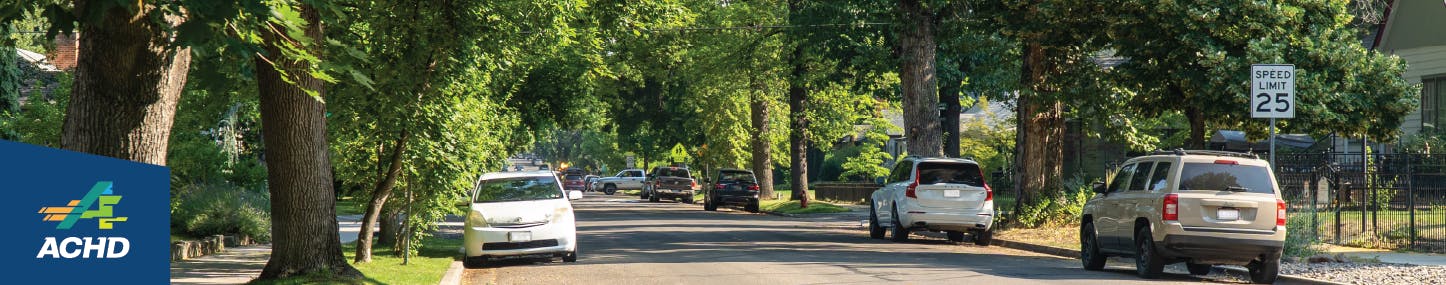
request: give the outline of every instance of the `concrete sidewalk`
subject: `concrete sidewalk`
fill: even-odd
[[[1325,252],[1333,255],[1338,254],[1353,257],[1367,259],[1376,259],[1382,262],[1391,263],[1434,266],[1446,266],[1446,255],[1426,253],[1404,252],[1396,252],[1388,250],[1359,248],[1340,246],[1328,246]]]
[[[228,248],[223,252],[178,262],[171,262],[171,284],[241,284],[246,283],[258,276],[268,260],[271,250],[270,245],[251,245],[232,248]]]

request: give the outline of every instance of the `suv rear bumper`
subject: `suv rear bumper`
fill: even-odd
[[[717,195],[715,201],[721,205],[749,205],[753,204],[758,203],[759,199],[756,194],[754,195],[741,196],[739,195]]]
[[[692,190],[681,190],[659,189],[655,189],[652,194],[657,196],[661,198],[671,198],[675,199],[682,198],[690,198],[695,195],[696,191]]]
[[[936,231],[957,231],[986,230],[991,229],[994,215],[992,202],[986,202],[985,207],[977,209],[952,209],[917,207],[900,207],[901,222],[907,227],[914,228],[919,228]]]
[[[1286,232],[1282,226],[1267,234],[1215,232],[1192,230],[1185,230],[1177,224],[1166,224],[1167,230],[1162,240],[1157,240],[1157,247],[1164,256],[1176,259],[1190,260],[1196,263],[1209,264],[1229,264],[1242,265],[1263,256],[1268,257],[1279,254],[1283,248]]]

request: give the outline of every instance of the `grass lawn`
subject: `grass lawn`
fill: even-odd
[[[361,199],[353,197],[338,197],[335,207],[337,215],[356,215],[363,214],[366,208],[366,203]]]
[[[641,190],[619,190],[614,194],[620,194],[626,196],[637,196],[641,195]]]
[[[443,239],[434,237],[423,240],[423,246],[416,255],[411,257],[409,265],[402,265],[402,258],[394,255],[390,246],[379,246],[373,249],[373,262],[362,264],[353,264],[353,266],[365,274],[368,278],[353,280],[327,280],[313,276],[304,276],[260,282],[254,282],[250,284],[437,284],[449,266],[459,255],[457,250],[461,247],[461,239]],[[349,262],[354,257],[355,243],[343,244],[343,252]]]
[[[759,207],[761,211],[789,214],[804,214],[849,212],[850,209],[825,202],[815,201],[810,201],[808,208],[800,208],[799,201],[783,200],[762,200]]]

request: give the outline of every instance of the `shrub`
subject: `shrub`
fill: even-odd
[[[1316,255],[1322,252],[1318,238],[1312,235],[1311,222],[1308,215],[1296,215],[1287,219],[1287,235],[1284,247],[1284,255],[1288,256],[1307,257]]]
[[[1091,188],[1093,179],[1077,174],[1071,178],[1065,181],[1063,187],[1060,191],[1053,191],[1041,193],[1029,204],[1021,205],[1021,211],[1015,215],[1014,219],[1020,226],[1028,228],[1050,225],[1059,225],[1068,224],[1078,221],[1083,212],[1084,205],[1094,194]]]
[[[252,191],[228,185],[192,185],[181,186],[181,190],[173,199],[177,200],[171,214],[171,224],[173,229],[190,236],[201,236],[243,234],[261,242],[269,241],[270,229],[269,196],[264,192]]]

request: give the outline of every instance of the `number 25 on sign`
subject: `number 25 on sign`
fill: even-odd
[[[1296,72],[1294,66],[1289,64],[1256,64],[1251,67],[1251,102],[1250,106],[1252,118],[1294,118],[1294,111],[1295,107],[1294,100]]]

